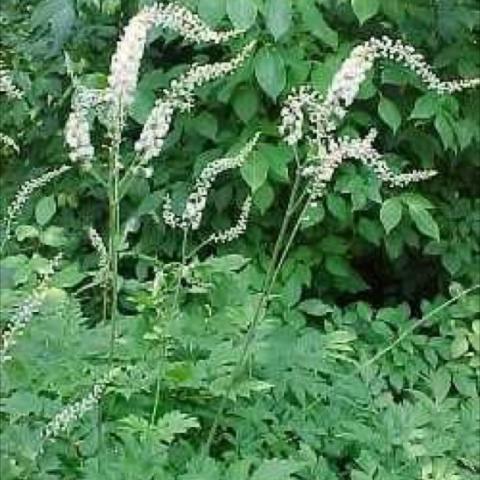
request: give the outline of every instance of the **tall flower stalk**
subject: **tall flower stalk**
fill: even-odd
[[[292,93],[286,100],[281,112],[281,123],[279,130],[284,141],[293,148],[296,166],[294,180],[287,206],[255,310],[242,341],[239,358],[231,373],[227,389],[220,402],[203,448],[203,455],[207,456],[215,439],[230,394],[243,373],[259,325],[264,317],[272,291],[290,250],[309,209],[315,208],[324,195],[338,167],[347,160],[355,158],[371,169],[384,182],[393,187],[401,187],[430,178],[437,173],[432,170],[399,173],[393,172],[373,145],[377,133],[372,129],[365,138],[337,138],[333,135],[356,97],[368,71],[372,68],[377,60],[384,59],[400,63],[409,68],[426,84],[427,88],[442,94],[450,94],[480,85],[480,79],[445,81],[439,79],[421,55],[411,47],[387,37],[380,39],[373,38],[353,49],[334,77],[325,98],[309,86],[304,86]],[[307,153],[303,160],[299,157],[298,146],[301,140],[305,141]]]
[[[108,242],[106,247],[99,250],[101,240],[98,235],[91,235],[92,244],[101,257],[106,251],[108,258],[100,259],[105,281],[101,282],[104,293],[103,321],[110,321],[111,330],[109,354],[110,369],[115,365],[115,346],[118,333],[119,301],[119,251],[122,240],[121,207],[122,200],[128,193],[136,176],[147,169],[147,165],[160,155],[176,112],[187,112],[193,107],[195,90],[208,82],[223,78],[237,70],[251,54],[253,44],[246,45],[239,53],[230,60],[206,65],[193,65],[179,78],[172,81],[169,87],[162,92],[149,115],[135,144],[133,160],[127,165],[122,159],[123,133],[137,87],[141,62],[148,40],[149,31],[156,27],[173,30],[188,40],[197,43],[207,42],[217,44],[225,42],[241,33],[235,30],[220,32],[212,30],[195,15],[177,3],[164,4],[159,3],[142,9],[126,26],[111,61],[108,86],[105,90],[90,90],[82,87],[79,81],[75,81],[76,90],[72,105],[72,109],[66,125],[65,137],[71,161],[90,174],[104,190],[108,201]],[[97,118],[107,127],[108,161],[106,168],[97,161],[91,131],[93,118]],[[158,407],[160,378],[158,378],[151,421],[155,419]],[[186,260],[187,228],[184,235],[184,245],[182,249],[182,266]],[[98,404],[98,431],[101,438],[101,410]],[[181,277],[180,276],[174,302],[177,306]],[[244,212],[240,219],[244,230],[245,216]],[[220,237],[210,241],[221,241]],[[228,237],[235,235],[233,230]]]

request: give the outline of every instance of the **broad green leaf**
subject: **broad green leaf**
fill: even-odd
[[[273,203],[275,196],[274,190],[272,188],[266,181],[255,192],[253,199],[254,204],[259,208],[263,215]]]
[[[292,21],[292,0],[267,0],[266,9],[266,23],[268,28],[276,40],[283,36],[290,28]]]
[[[318,299],[307,299],[302,302],[298,307],[298,309],[312,316],[319,316],[317,317],[323,316],[329,313],[333,312],[333,308],[329,305],[325,304],[325,303]]]
[[[198,12],[201,18],[211,25],[216,26],[222,19],[225,15],[226,11],[226,7],[225,0],[199,0],[198,7]]]
[[[264,91],[275,101],[286,85],[286,71],[284,62],[282,57],[275,49],[264,47],[257,52],[255,59],[255,74],[258,82]]]
[[[45,231],[41,233],[40,238],[41,243],[48,246],[55,247],[60,247],[66,245],[67,241],[67,238],[65,234],[64,228],[55,226],[50,226]]]
[[[131,117],[138,123],[142,125],[145,123],[152,110],[154,106],[156,97],[153,91],[148,89],[138,89],[135,94],[134,100],[129,109],[129,113]]]
[[[345,258],[335,255],[331,255],[326,258],[325,266],[328,272],[335,276],[342,277],[350,277],[352,270],[349,264]]]
[[[346,222],[349,217],[349,211],[348,206],[346,200],[342,196],[334,194],[329,194],[327,197],[327,209],[331,212],[333,216],[342,222]]]
[[[35,210],[35,217],[38,224],[42,226],[46,225],[51,219],[55,215],[57,208],[56,202],[54,196],[45,196],[40,199],[37,204]]]
[[[19,242],[23,242],[25,240],[29,238],[34,238],[38,237],[39,233],[38,229],[33,226],[27,225],[20,225],[16,228],[15,233],[16,237]]]
[[[396,198],[391,198],[384,202],[381,208],[380,213],[380,218],[381,222],[384,227],[387,234],[388,234],[400,223],[402,216],[402,205],[400,201]]]
[[[430,381],[433,394],[437,403],[442,403],[446,398],[451,387],[451,374],[447,369],[443,368],[434,372],[431,376]]]
[[[251,27],[255,22],[257,15],[258,8],[254,0],[227,0],[226,7],[227,13],[235,28],[242,30],[245,30]]]
[[[427,119],[431,118],[435,116],[439,108],[439,98],[438,94],[429,92],[425,95],[417,99],[415,103],[414,108],[410,116],[411,119]]]
[[[469,348],[469,343],[466,336],[461,335],[457,335],[459,336],[456,336],[451,345],[451,354],[454,359],[462,357],[464,354],[468,352]]]
[[[352,7],[355,14],[359,20],[361,24],[365,23],[369,19],[376,15],[380,8],[380,0],[352,0]]]
[[[440,235],[439,228],[436,222],[430,213],[425,209],[418,206],[413,205],[409,205],[409,212],[412,219],[419,231],[428,236],[438,241],[440,240]]]
[[[247,123],[254,117],[258,110],[259,102],[258,96],[256,90],[250,87],[241,87],[234,95],[232,101],[232,105],[235,112],[240,119],[245,123]]]
[[[297,0],[297,5],[302,16],[302,20],[306,26],[311,32],[314,35],[327,45],[336,50],[338,46],[338,33],[330,27],[326,22],[322,14],[312,1],[308,0]]]
[[[382,96],[379,103],[378,108],[378,112],[381,119],[391,128],[394,133],[396,133],[401,124],[402,120],[401,114],[396,105],[396,104],[387,98]]]
[[[251,188],[252,192],[256,192],[266,181],[269,167],[267,159],[263,156],[254,153],[245,163],[241,168],[241,174],[244,179]]]
[[[197,419],[181,412],[177,411],[173,411],[164,415],[160,418],[155,426],[155,437],[156,439],[166,443],[171,443],[177,435],[185,433],[191,429],[196,429],[200,427],[200,425]]]
[[[250,480],[293,480],[292,474],[298,472],[301,466],[298,462],[289,460],[274,459],[272,460],[265,460],[253,474]]]
[[[456,150],[455,131],[449,116],[444,113],[439,113],[435,118],[434,125],[436,129],[439,134],[445,149],[449,149]]]
[[[209,113],[204,111],[198,116],[194,120],[194,125],[197,132],[201,135],[215,141],[218,129],[218,122],[215,116]]]

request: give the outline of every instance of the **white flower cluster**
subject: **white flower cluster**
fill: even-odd
[[[104,393],[109,383],[110,383],[123,371],[119,368],[115,367],[104,377],[94,385],[90,393],[82,399],[72,404],[67,406],[52,419],[46,426],[41,437],[45,440],[51,439],[68,429],[71,424],[84,416],[89,411],[93,409],[98,403],[101,397]]]
[[[108,277],[109,273],[109,259],[106,247],[102,239],[96,230],[92,226],[88,232],[90,242],[96,251],[98,255],[99,259],[99,280],[103,283],[105,283]]]
[[[69,156],[71,161],[75,163],[79,161],[88,165],[93,159],[94,155],[94,149],[91,142],[90,127],[88,119],[88,111],[83,109],[78,109],[71,112],[66,123],[65,132],[65,140],[70,149]]]
[[[334,131],[338,123],[345,115],[349,106],[353,103],[368,72],[373,66],[376,60],[385,59],[400,63],[409,68],[420,77],[427,87],[440,93],[453,93],[466,89],[480,86],[480,79],[476,78],[463,80],[441,81],[426,62],[423,56],[415,52],[415,48],[403,44],[400,40],[394,41],[386,36],[380,39],[372,38],[366,42],[354,48],[335,75],[323,101],[310,89],[303,87],[288,97],[282,111],[282,122],[280,128],[280,132],[288,144],[294,145],[303,137],[302,132],[305,119],[303,111],[306,111],[312,132],[317,141],[326,138],[330,132]]]
[[[235,240],[241,236],[246,230],[252,204],[252,200],[251,197],[247,197],[242,206],[241,211],[236,224],[232,227],[223,231],[212,234],[209,238],[208,242],[219,243],[224,243],[231,242]]]
[[[187,39],[196,42],[208,42],[219,43],[227,40],[241,32],[235,31],[217,32],[209,28],[200,18],[184,7],[175,3],[168,4],[158,4],[142,9],[129,23],[125,29],[122,37],[118,43],[116,52],[112,58],[110,74],[108,82],[114,97],[114,103],[125,109],[131,104],[136,89],[141,61],[144,53],[148,33],[152,27],[163,27],[177,32]]]
[[[81,87],[75,93],[73,103],[73,107],[67,120],[65,128],[65,139],[69,149],[69,156],[72,163],[81,162],[87,167],[94,158],[94,148],[91,141],[91,136],[89,118],[90,112],[106,101],[105,91],[88,89]]]
[[[308,187],[312,200],[316,200],[323,196],[326,188],[336,170],[342,163],[345,159],[357,159],[370,168],[376,173],[381,180],[395,187],[404,187],[413,182],[418,182],[430,178],[436,174],[434,170],[416,171],[402,174],[398,174],[392,171],[382,159],[382,156],[372,145],[377,133],[373,128],[366,137],[357,139],[343,138],[339,140],[330,138],[328,142],[328,146],[320,164],[316,163],[307,166],[302,169],[302,174],[310,179]]]
[[[0,132],[0,144],[2,144],[10,148],[16,152],[18,154],[20,150],[18,145],[17,144],[14,139],[7,135]]]
[[[17,307],[16,311],[9,323],[9,325],[5,331],[1,334],[0,355],[0,365],[8,361],[12,358],[8,351],[16,344],[16,339],[23,334],[23,331],[30,322],[35,314],[43,303],[44,297],[42,293],[36,291],[30,297]]]
[[[303,86],[298,89],[295,89],[287,98],[283,104],[280,114],[281,118],[280,133],[288,145],[295,145],[303,138],[304,132],[304,127],[305,119],[304,110],[309,110],[320,102],[321,98],[320,94],[312,88],[308,86]]]
[[[41,188],[60,176],[71,168],[70,166],[65,165],[48,172],[23,184],[15,195],[14,199],[7,209],[5,224],[4,242],[10,238],[12,224],[23,208],[33,193],[37,190]]]
[[[11,72],[6,68],[2,62],[0,62],[0,93],[4,93],[9,99],[19,99],[23,97],[23,92],[14,85]]]
[[[183,214],[181,218],[176,218],[172,210],[171,200],[167,197],[164,206],[163,216],[165,221],[169,226],[180,228],[184,230],[190,229],[195,230],[199,228],[203,213],[206,205],[208,194],[214,182],[219,175],[229,170],[241,167],[252,152],[258,141],[260,134],[257,133],[241,150],[237,155],[218,159],[210,163],[207,167],[203,169],[196,182],[193,190],[188,197]]]
[[[375,52],[375,58],[382,58],[395,61],[402,64],[410,69],[419,76],[429,89],[434,90],[440,93],[453,93],[480,86],[480,78],[476,78],[447,81],[443,81],[435,74],[430,66],[425,60],[424,56],[416,52],[413,46],[403,44],[400,39],[395,41],[385,36],[380,39],[372,38],[367,43],[370,49]]]
[[[193,103],[192,99],[194,90],[206,83],[228,75],[237,69],[245,60],[251,52],[254,44],[250,43],[236,56],[231,61],[202,65],[193,65],[181,78],[173,80],[169,87],[157,101],[144,126],[139,139],[135,145],[136,152],[140,154],[144,163],[157,156],[162,150],[166,136],[169,130],[175,109],[182,111],[190,109]]]

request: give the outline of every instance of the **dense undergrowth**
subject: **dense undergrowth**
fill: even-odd
[[[191,0],[143,11],[155,2],[106,0],[1,1],[0,129],[2,230],[0,264],[1,301],[0,478],[7,480],[87,479],[92,480],[474,480],[480,473],[479,351],[480,337],[478,150],[480,143],[480,91],[445,81],[480,76],[480,8],[468,0],[388,0]],[[434,70],[422,71],[392,52],[397,39],[423,53]],[[115,45],[132,18],[141,19],[126,45]],[[137,86],[135,64],[143,39],[147,43]],[[143,24],[158,25],[143,37]]]

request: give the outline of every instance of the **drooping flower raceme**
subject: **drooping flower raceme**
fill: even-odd
[[[194,65],[180,78],[172,81],[169,87],[157,101],[144,126],[139,139],[135,145],[136,152],[141,156],[144,163],[157,156],[161,151],[173,117],[175,110],[185,111],[191,108],[193,103],[193,92],[199,87],[206,83],[223,77],[235,71],[245,60],[252,51],[253,43],[246,46],[236,57],[229,61],[203,65]]]
[[[237,31],[217,32],[211,29],[195,15],[183,6],[175,3],[169,4],[158,4],[142,9],[129,23],[125,29],[122,37],[118,43],[116,51],[112,59],[110,73],[108,80],[110,90],[113,96],[113,101],[116,106],[120,105],[124,111],[131,104],[136,89],[141,61],[144,53],[148,32],[154,27],[161,27],[175,31],[188,40],[198,43],[202,42],[217,43],[224,42],[241,32]]]
[[[10,238],[12,225],[33,193],[54,180],[70,169],[71,167],[67,165],[64,165],[48,172],[23,184],[17,192],[11,204],[8,206],[5,221],[5,226],[2,243],[2,248],[7,240]]]
[[[223,231],[217,232],[211,235],[208,242],[217,243],[224,243],[231,242],[235,240],[245,233],[250,212],[252,204],[252,199],[249,195],[245,200],[241,208],[240,214],[237,221],[235,225]]]
[[[174,3],[158,4],[144,8],[128,23],[113,55],[108,80],[108,88],[98,96],[99,102],[85,102],[80,99],[74,102],[71,115],[67,123],[66,138],[70,151],[70,157],[72,161],[90,162],[93,157],[93,150],[88,119],[88,114],[92,108],[100,104],[107,107],[108,127],[117,139],[124,123],[126,112],[133,101],[138,81],[140,66],[146,45],[149,31],[155,27],[166,28],[177,32],[187,39],[196,43],[206,42],[219,43],[228,40],[242,32],[237,30],[218,32],[211,29],[197,16],[181,5]],[[215,80],[232,72],[242,64],[252,49],[251,44],[230,61],[207,65],[193,65],[180,79],[172,81],[169,89],[165,91],[157,101],[146,122],[140,137],[134,146],[143,164],[160,153],[171,124],[175,110],[185,110],[191,107],[194,89],[209,81]]]
[[[305,135],[310,148],[309,163],[302,170],[303,175],[310,179],[309,189],[312,197],[317,198],[323,195],[326,185],[331,179],[336,168],[347,158],[357,158],[374,171],[381,180],[392,186],[405,186],[411,183],[427,179],[435,175],[436,171],[414,171],[409,173],[397,174],[392,171],[372,145],[375,135],[373,130],[365,139],[346,139],[336,140],[332,135],[346,114],[348,108],[353,102],[368,72],[378,59],[386,59],[400,63],[414,71],[426,85],[428,89],[434,90],[440,93],[452,93],[480,85],[480,79],[458,80],[444,82],[439,79],[421,56],[412,47],[404,45],[401,41],[393,41],[386,36],[381,39],[372,39],[354,48],[335,75],[324,99],[311,88],[302,87],[287,98],[281,113],[280,133],[288,144],[296,145]]]
[[[256,134],[242,149],[237,155],[218,159],[212,162],[205,168],[202,171],[195,183],[193,190],[188,197],[186,203],[184,211],[181,217],[177,218],[173,212],[170,198],[167,196],[164,206],[164,212],[163,216],[166,223],[170,226],[179,228],[196,230],[199,228],[203,213],[206,205],[208,194],[214,182],[219,175],[225,172],[242,166],[253,150],[259,139],[259,134]]]
[[[88,395],[75,403],[68,405],[51,420],[46,426],[41,437],[45,440],[52,439],[67,430],[71,424],[83,417],[89,411],[95,407],[111,382],[122,372],[121,368],[115,367],[107,373],[104,377],[94,384]]]

